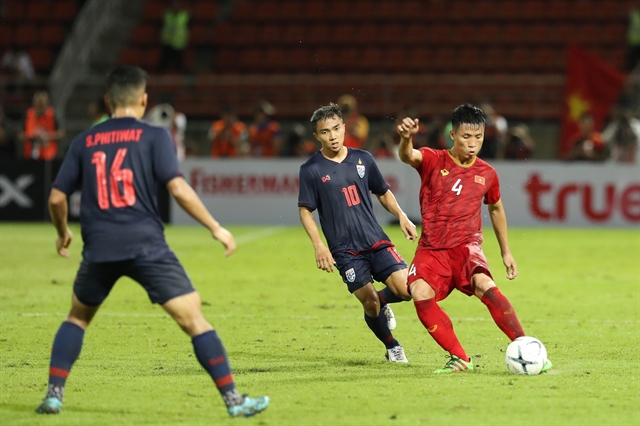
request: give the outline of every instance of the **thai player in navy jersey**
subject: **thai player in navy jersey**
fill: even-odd
[[[56,247],[60,256],[67,257],[73,236],[67,225],[67,196],[82,186],[80,225],[84,242],[83,259],[74,283],[71,310],[59,329],[53,342],[47,395],[35,412],[50,414],[60,413],[67,376],[81,351],[85,330],[118,279],[127,276],[137,281],[146,291],[151,301],[161,305],[190,337],[198,360],[215,382],[231,416],[251,416],[265,409],[269,403],[269,397],[250,398],[241,395],[236,389],[224,346],[215,331],[202,315],[200,298],[185,271],[165,240],[156,197],[158,185],[165,186],[181,207],[209,230],[213,238],[223,243],[228,257],[236,248],[233,236],[212,217],[195,192],[186,182],[179,170],[174,144],[168,130],[141,122],[147,104],[146,73],[137,67],[118,67],[109,74],[105,99],[112,113],[112,118],[91,128],[74,139],[54,182],[49,201],[50,214],[58,235]]]
[[[350,292],[354,294],[363,305],[367,325],[387,349],[387,359],[391,362],[407,362],[403,348],[390,332],[396,326],[392,311],[387,304],[410,299],[406,286],[407,265],[378,223],[374,215],[370,192],[375,194],[384,208],[397,217],[405,237],[412,240],[417,237],[416,228],[399,206],[371,155],[365,151],[344,146],[345,125],[338,105],[330,104],[315,111],[310,120],[316,138],[323,147],[300,167],[300,187],[298,204],[301,222],[314,246],[317,268],[333,273],[334,264],[339,271]],[[317,209],[328,248],[322,241],[312,212]],[[385,283],[387,287],[378,293],[373,285],[373,280]]]

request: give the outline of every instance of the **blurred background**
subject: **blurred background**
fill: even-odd
[[[369,150],[377,158],[395,159],[397,139],[394,122],[405,115],[419,118],[422,124],[415,145],[449,148],[449,117],[453,108],[467,101],[481,106],[488,115],[485,143],[480,156],[490,161],[556,161],[638,164],[640,129],[640,0],[110,0],[1,0],[0,48],[2,59],[0,155],[2,159],[60,160],[76,135],[109,116],[102,101],[105,76],[115,65],[137,65],[149,72],[149,107],[147,120],[170,128],[181,160],[190,157],[223,159],[228,158],[307,157],[318,148],[307,123],[313,110],[332,101],[341,105],[347,125],[347,145]]]

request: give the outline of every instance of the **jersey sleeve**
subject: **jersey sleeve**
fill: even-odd
[[[420,148],[419,150],[422,155],[422,161],[420,165],[416,169],[421,176],[428,175],[436,163],[438,158],[438,154],[434,149],[428,148]]]
[[[497,173],[493,169],[492,174],[491,182],[487,191],[484,197],[484,204],[493,204],[499,201],[501,197],[499,181]]]
[[[317,208],[317,193],[310,173],[306,168],[301,168],[299,174],[299,179],[300,183],[299,188],[298,207],[305,207],[313,211]]]
[[[171,180],[176,177],[183,176],[179,169],[175,145],[171,136],[168,130],[163,128],[158,130],[157,140],[153,144],[153,165],[154,177],[160,184],[165,185]]]
[[[371,156],[368,177],[369,175],[369,188],[373,194],[378,195],[383,195],[390,189],[390,185],[383,178],[382,174],[373,158]]]
[[[78,189],[81,180],[82,172],[82,162],[81,153],[83,140],[77,137],[72,143],[69,150],[66,155],[55,179],[52,185],[52,187],[57,189],[66,194],[69,195]]]

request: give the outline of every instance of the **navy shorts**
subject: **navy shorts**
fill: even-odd
[[[79,301],[88,306],[98,306],[106,299],[118,279],[123,276],[130,277],[141,285],[146,291],[151,301],[161,305],[172,299],[195,291],[190,279],[174,253],[169,250],[160,256],[142,256],[138,258],[120,261],[99,263],[83,260],[79,268],[74,284],[73,290]]]
[[[344,282],[347,286],[350,294],[370,283],[376,281],[384,283],[392,273],[407,268],[407,264],[394,247],[384,247],[376,250],[364,252],[354,255],[347,253],[342,253],[333,256],[337,267]]]

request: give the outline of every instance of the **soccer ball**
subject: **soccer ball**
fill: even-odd
[[[505,362],[510,372],[514,374],[535,375],[540,373],[547,359],[547,352],[545,347],[540,340],[529,336],[524,336],[516,339],[508,345],[505,355]]]

